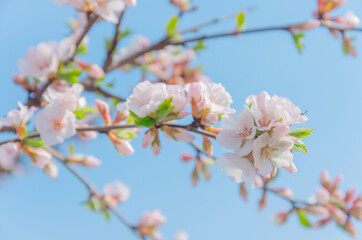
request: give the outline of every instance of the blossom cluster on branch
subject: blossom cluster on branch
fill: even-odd
[[[280,30],[290,33],[299,51],[303,49],[303,32],[324,26],[336,37],[341,34],[343,41],[343,49],[346,54],[355,56],[356,52],[351,40],[347,35],[347,31],[358,31],[359,18],[349,11],[345,16],[330,17],[331,11],[344,4],[346,0],[317,0],[317,9],[313,15],[314,19],[299,24],[251,29],[246,28],[246,11],[219,18],[182,30],[177,27],[186,13],[198,9],[188,0],[169,0],[180,11],[178,16],[173,16],[166,25],[165,36],[153,44],[146,36],[134,36],[128,46],[119,47],[119,42],[132,33],[128,30],[121,30],[125,11],[137,4],[137,0],[53,0],[58,5],[70,5],[78,11],[78,17],[70,22],[72,34],[58,42],[43,42],[29,49],[23,58],[18,61],[18,74],[12,80],[28,93],[27,103],[18,103],[18,108],[10,111],[5,117],[0,119],[0,131],[17,134],[15,138],[0,142],[0,177],[23,171],[24,165],[20,156],[27,155],[32,164],[41,169],[53,180],[59,175],[55,158],[79,179],[89,190],[89,196],[85,204],[90,210],[102,213],[108,219],[113,214],[141,239],[162,239],[159,227],[166,223],[166,217],[157,209],[145,213],[136,224],[129,223],[116,209],[118,205],[127,201],[130,194],[128,186],[118,180],[104,186],[103,193],[96,190],[89,181],[72,166],[78,165],[88,168],[100,167],[102,161],[94,156],[75,152],[75,146],[70,145],[66,156],[57,150],[56,146],[71,138],[76,138],[86,141],[100,137],[103,133],[121,156],[135,154],[131,141],[144,131],[142,148],[150,147],[155,156],[161,152],[161,133],[169,140],[188,143],[192,146],[196,154],[184,153],[180,158],[185,162],[196,162],[191,179],[195,186],[201,176],[208,181],[211,177],[210,166],[215,164],[233,181],[239,184],[241,197],[247,199],[247,186],[262,190],[262,197],[259,203],[260,211],[267,203],[267,194],[273,193],[289,201],[292,206],[290,210],[278,213],[275,217],[276,224],[282,224],[294,213],[298,214],[301,224],[307,227],[320,227],[334,221],[354,238],[358,236],[351,220],[362,220],[362,197],[356,195],[356,189],[349,189],[345,195],[339,190],[340,176],[330,180],[325,171],[321,176],[322,186],[310,201],[300,201],[293,198],[291,189],[271,187],[281,167],[292,174],[298,171],[292,158],[295,152],[307,153],[307,147],[302,140],[312,134],[313,130],[305,128],[295,128],[295,124],[304,124],[308,119],[305,113],[288,98],[270,95],[264,91],[257,95],[250,95],[241,110],[232,109],[232,97],[220,83],[213,82],[204,73],[201,67],[193,64],[199,52],[206,47],[205,40],[258,32]],[[78,57],[87,53],[88,33],[95,24],[105,20],[115,25],[114,37],[106,40],[106,55],[103,65],[82,61]],[[114,84],[107,82],[107,73],[116,70],[125,73],[141,68],[142,76],[130,95],[126,98],[110,92]],[[231,17],[236,19],[235,28],[228,31],[209,35],[198,34],[201,28],[227,20]],[[215,144],[232,150],[217,157],[212,157]],[[174,240],[188,240],[187,232],[181,231],[175,235]],[[98,94],[94,104],[87,102],[88,94]],[[308,220],[309,214],[318,216],[314,224]],[[104,125],[93,125],[98,117],[102,118]],[[196,134],[202,137],[201,148],[196,143]],[[185,37],[185,33],[193,33],[194,37]],[[33,122],[34,130],[28,130]]]

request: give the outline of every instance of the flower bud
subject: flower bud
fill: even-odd
[[[95,100],[95,104],[96,106],[98,111],[102,117],[104,121],[107,125],[109,125],[111,121],[110,111],[109,109],[109,105],[103,101],[97,99]]]
[[[319,204],[324,205],[328,203],[330,199],[330,195],[328,191],[324,188],[323,187],[319,189],[318,190],[316,194],[316,199]]]

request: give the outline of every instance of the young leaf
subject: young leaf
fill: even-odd
[[[131,131],[126,131],[122,129],[116,132],[116,136],[122,139],[129,140],[134,138],[138,136],[133,132]]]
[[[44,146],[45,145],[43,141],[39,138],[35,139],[31,139],[29,138],[25,140],[25,145],[35,148],[39,148]]]
[[[138,117],[136,114],[131,111],[128,112],[130,112],[130,116],[131,116],[135,119],[135,123],[137,126],[141,126],[149,128],[154,126],[156,122],[157,121],[153,118],[149,116],[147,116],[143,118]]]
[[[205,49],[206,47],[204,44],[203,40],[199,40],[198,42],[197,40],[197,44],[194,46],[193,50],[194,49],[195,51]]]
[[[108,222],[111,218],[111,216],[109,212],[108,211],[104,211],[103,214],[103,215]]]
[[[289,131],[289,135],[297,138],[302,139],[307,137],[312,134],[313,130],[314,129],[309,129],[305,128],[307,129],[296,129],[290,132]]]
[[[300,32],[296,34],[293,34],[293,38],[299,52],[302,53],[303,48],[304,46],[303,42],[304,32]]]
[[[166,26],[167,36],[172,37],[174,37],[177,33],[178,18],[177,16],[173,16],[170,20],[168,24]]]
[[[59,79],[64,80],[71,84],[77,83],[78,82],[77,80],[78,76],[83,72],[81,70],[73,68],[64,68],[60,70],[58,75]]]
[[[84,119],[86,115],[93,113],[96,113],[97,111],[97,110],[91,107],[87,106],[84,107],[76,110],[75,109],[74,113],[78,120],[79,119]]]
[[[156,120],[160,121],[163,120],[169,115],[173,108],[172,103],[172,98],[168,98],[170,99],[167,99],[161,104],[156,112]]]
[[[305,145],[299,142],[296,142],[293,147],[293,149],[294,149],[301,152],[306,154],[308,153],[307,149]]]
[[[246,21],[246,15],[244,11],[239,12],[236,16],[236,20],[238,29],[243,29],[245,25]]]
[[[305,211],[303,210],[298,210],[299,220],[302,225],[306,227],[310,227],[312,226],[310,222],[307,218],[307,215]]]
[[[75,54],[76,55],[83,55],[87,53],[87,47],[83,44],[82,44],[76,49]]]

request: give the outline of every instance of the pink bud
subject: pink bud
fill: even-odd
[[[324,205],[328,203],[330,199],[330,195],[328,191],[324,188],[320,188],[320,190],[319,188],[316,194],[316,199],[319,204]]]
[[[354,197],[356,190],[355,188],[350,188],[347,192],[344,199],[345,202],[353,202],[355,199],[355,195]]]
[[[192,155],[188,153],[182,153],[181,156],[181,158],[183,162],[187,162],[192,160],[195,159],[195,156]]]
[[[55,179],[58,177],[58,169],[57,165],[56,165],[52,162],[50,162],[46,164],[44,170],[47,175],[52,179],[54,180]]]
[[[89,168],[97,167],[101,165],[101,161],[97,158],[93,156],[86,156],[82,164],[86,167]]]
[[[244,200],[245,201],[247,201],[247,195],[248,197],[247,189],[245,187],[244,183],[241,183],[240,186],[240,194]]]
[[[105,198],[108,203],[109,204],[114,207],[120,203],[127,201],[130,195],[130,190],[128,186],[119,181],[115,181],[115,182],[108,184],[104,186]]]
[[[291,189],[287,188],[280,188],[278,189],[272,189],[273,191],[281,196],[285,197],[283,198],[291,199],[293,196],[293,191]]]
[[[254,177],[254,186],[257,188],[262,188],[264,186],[264,182],[261,176],[257,175]]]
[[[350,234],[353,238],[357,239],[358,238],[358,234],[356,228],[352,225],[353,224],[349,221],[348,220],[344,226],[345,231]]]
[[[102,117],[104,121],[107,125],[109,125],[111,121],[110,111],[109,109],[109,105],[103,101],[96,99],[95,102],[96,108],[97,106],[98,111]]]
[[[304,30],[312,30],[320,26],[321,24],[319,20],[312,20],[308,21],[301,25],[303,26],[301,28]]]
[[[79,65],[82,70],[86,71],[89,76],[96,79],[104,77],[105,74],[103,70],[99,65],[95,64],[88,64],[83,62],[79,60],[75,60],[75,62]]]
[[[329,216],[329,212],[328,209],[322,206],[316,205],[312,205],[310,206],[309,206],[305,209],[308,213],[322,217],[327,217]]]
[[[327,170],[324,170],[321,174],[321,179],[320,177],[321,185],[324,187],[328,189],[330,179],[329,174]]]
[[[288,166],[283,168],[286,170],[290,173],[292,173],[292,174],[297,172],[297,169],[295,165],[294,166],[294,162],[293,162]]]
[[[346,221],[346,214],[339,208],[334,205],[328,203],[327,208],[330,212],[334,220],[340,225],[344,225]]]
[[[203,136],[203,151],[210,157],[212,157],[213,151],[213,147],[209,137]]]
[[[358,220],[362,220],[362,200],[358,201],[356,201],[353,205],[353,207],[351,209],[351,215],[358,219]]]
[[[288,212],[280,212],[276,214],[273,219],[274,219],[275,224],[280,225],[281,225],[286,222],[287,218],[288,218],[289,214]]]

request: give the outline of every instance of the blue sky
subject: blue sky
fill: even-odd
[[[314,129],[314,134],[305,141],[309,149],[309,155],[295,154],[295,163],[299,171],[293,175],[283,171],[275,186],[291,187],[298,198],[308,198],[319,186],[319,174],[324,169],[328,169],[332,175],[344,174],[343,190],[352,185],[361,190],[362,177],[360,173],[362,165],[360,150],[362,130],[360,122],[362,118],[361,104],[362,100],[362,59],[343,56],[340,39],[334,39],[325,28],[306,33],[304,54],[298,53],[289,35],[283,32],[272,32],[208,41],[206,50],[202,52],[197,62],[202,63],[206,74],[215,82],[221,82],[233,97],[235,109],[241,109],[247,96],[265,90],[272,95],[286,96],[307,112],[310,121],[303,126]],[[238,186],[227,179],[226,175],[216,168],[212,168],[212,180],[192,187],[190,179],[193,164],[185,164],[180,161],[179,154],[190,149],[185,145],[161,139],[164,147],[159,157],[154,157],[149,149],[140,148],[141,138],[132,141],[137,153],[128,157],[119,156],[111,144],[103,136],[89,144],[79,144],[75,151],[91,153],[103,160],[101,168],[89,170],[79,169],[99,187],[118,178],[131,187],[131,196],[128,202],[119,207],[120,211],[133,222],[137,221],[144,211],[159,208],[168,217],[168,223],[161,229],[166,239],[171,239],[175,232],[182,229],[188,232],[191,239],[259,239],[268,238],[282,240],[291,239],[351,239],[333,224],[323,229],[313,230],[302,228],[294,216],[282,228],[273,224],[272,215],[279,210],[290,208],[287,202],[270,196],[267,208],[261,214],[257,210],[257,201],[260,197],[259,190],[251,191],[249,203],[244,203],[238,195]],[[82,239],[135,239],[133,235],[114,218],[107,222],[101,215],[88,212],[81,204],[87,197],[86,189],[61,166],[59,180],[53,181],[36,168],[29,168],[29,172],[21,178],[12,178],[0,187],[0,239],[12,240],[29,239],[45,240]],[[18,100],[25,101],[26,93],[11,83],[11,78],[17,71],[17,60],[25,54],[28,47],[36,45],[42,41],[59,40],[70,32],[65,22],[75,15],[70,7],[59,8],[47,0],[13,0],[0,2],[0,57],[1,69],[0,111],[2,116],[15,107]],[[251,6],[258,7],[247,16],[248,28],[300,22],[309,19],[316,6],[316,0],[294,1],[287,0],[207,1],[195,1],[200,7],[199,13],[191,13],[182,20],[181,26],[186,27],[205,20]],[[164,33],[163,26],[176,11],[166,0],[139,0],[138,6],[127,12],[125,23],[135,34],[143,34],[156,42]],[[89,54],[84,59],[101,63],[104,57],[104,39],[113,33],[112,26],[102,22],[90,32]],[[116,81],[114,92],[126,96],[140,78],[139,73],[125,74],[112,74]],[[335,13],[339,14],[351,10],[362,17],[362,1],[351,0]],[[234,23],[229,22],[207,29],[208,33],[232,28]],[[352,33],[357,38],[355,43],[358,50],[362,51],[362,37]],[[219,155],[228,150],[216,146],[215,154]],[[362,233],[362,223],[356,226]]]

